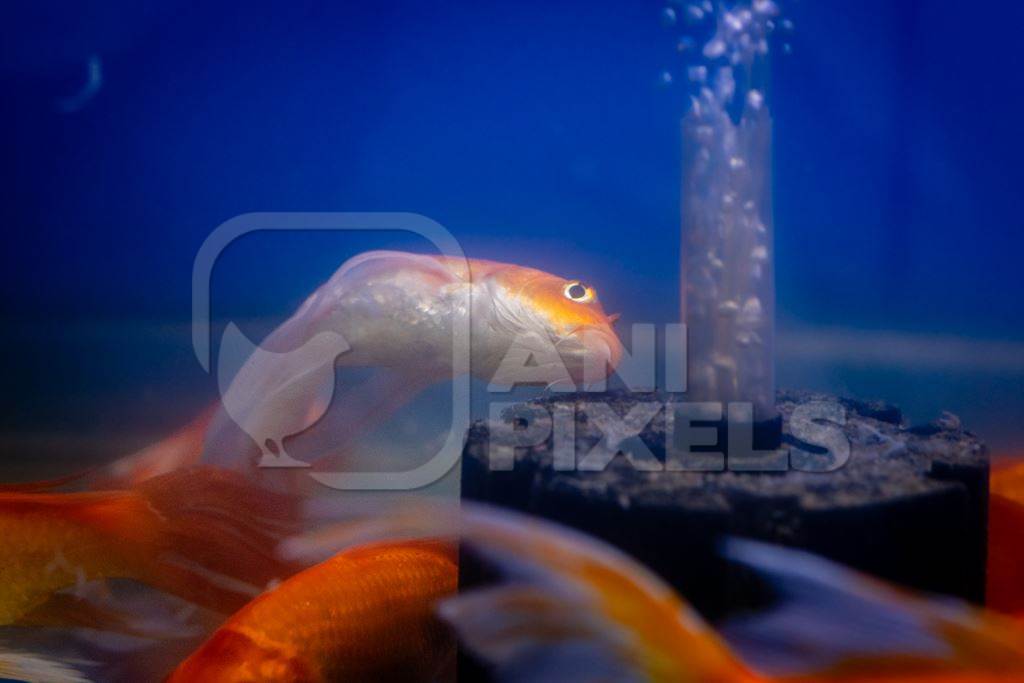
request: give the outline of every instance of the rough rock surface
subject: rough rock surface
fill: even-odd
[[[778,394],[783,446],[791,447],[791,462],[828,467],[828,451],[805,444],[793,434],[791,417],[796,406],[813,402],[838,402],[846,416],[842,430],[851,445],[849,461],[834,471],[714,472],[640,471],[621,452],[602,472],[558,471],[553,466],[552,439],[532,447],[516,449],[514,468],[505,472],[489,468],[490,432],[511,429],[513,424],[474,423],[468,435],[463,460],[463,496],[524,510],[566,523],[607,539],[645,562],[674,584],[700,609],[713,618],[758,601],[749,576],[719,559],[715,546],[724,534],[750,537],[805,548],[910,587],[960,596],[977,601],[983,600],[988,476],[986,447],[950,413],[920,428],[906,425],[898,408],[881,402],[866,402],[806,392],[785,391]],[[637,401],[671,401],[666,395],[612,393],[559,395],[534,402],[549,409],[553,403],[574,406],[576,454],[587,453],[603,434],[586,413],[585,402],[603,401],[624,416]],[[639,435],[661,463],[665,457],[665,418],[662,410]]]

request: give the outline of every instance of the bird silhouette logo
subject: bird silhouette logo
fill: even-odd
[[[283,442],[286,437],[301,433],[317,422],[327,411],[335,390],[335,359],[351,348],[343,336],[333,331],[322,331],[309,338],[300,347],[284,352],[271,352],[256,345],[233,323],[229,323],[222,337],[218,360],[218,382],[224,411],[259,447],[261,455],[258,466],[281,468],[310,467],[309,463],[296,459],[285,452]]]

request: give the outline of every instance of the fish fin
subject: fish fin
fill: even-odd
[[[92,469],[52,479],[15,483],[0,483],[0,494],[5,493],[26,493],[50,491],[64,487],[70,484],[87,478],[93,471]]]
[[[82,595],[79,587],[73,592],[60,592],[52,594],[46,601],[18,619],[13,626],[39,628],[84,628],[142,638],[159,639],[174,639],[189,635],[187,625],[179,615],[162,615],[160,619],[144,619],[142,614],[128,605],[119,606],[107,595]]]
[[[13,625],[24,627],[45,627],[90,628],[129,635],[145,635],[131,623],[130,615],[71,593],[53,593],[46,601],[18,619]]]
[[[136,489],[148,502],[159,517],[154,571],[149,578],[160,588],[215,611],[231,613],[272,582],[296,572],[297,566],[280,560],[272,550],[281,539],[295,532],[301,522],[301,503],[296,497],[260,488],[238,472],[205,466],[176,470],[141,483]]]
[[[510,681],[539,674],[543,662],[575,662],[561,671],[586,671],[595,652],[600,652],[605,663],[629,680],[677,681],[681,680],[734,681],[754,680],[712,630],[662,580],[621,552],[604,543],[564,527],[510,511],[463,503],[459,509],[421,501],[396,507],[384,516],[370,517],[364,524],[353,520],[287,541],[280,549],[285,557],[300,559],[320,558],[356,543],[405,537],[458,537],[466,549],[498,570],[504,581],[495,588],[472,589],[442,604],[441,613],[465,639],[466,645]]]
[[[27,683],[90,683],[91,679],[85,676],[79,667],[89,663],[80,661],[66,661],[45,655],[0,646],[0,679],[4,680],[23,681]]]
[[[315,470],[331,472],[353,468],[351,452],[362,437],[385,425],[391,417],[429,387],[444,378],[410,368],[374,368],[363,381],[346,387],[339,386],[329,407],[321,420],[302,433],[292,437],[288,446],[289,452],[312,464]]]
[[[202,455],[206,432],[217,411],[218,403],[207,408],[190,422],[176,431],[166,438],[135,453],[121,458],[108,465],[90,484],[93,489],[130,487],[143,481],[180,468],[197,464]]]
[[[911,674],[939,671],[970,675],[1019,673],[1024,670],[1024,629],[1012,621],[950,598],[918,596],[806,552],[747,540],[729,539],[723,546],[726,558],[749,567],[765,577],[777,593],[777,603],[762,613],[733,619],[723,625],[722,633],[747,661],[774,675],[814,674],[816,680],[838,680],[863,676],[865,672]]]
[[[273,550],[279,541],[297,530],[303,513],[299,498],[262,489],[238,473],[207,467],[179,469],[142,482],[135,489],[63,493],[7,493],[0,495],[0,509],[6,514],[43,514],[91,529],[104,542],[94,553],[114,553],[118,558],[116,576],[136,579],[219,612],[233,612],[272,581],[293,572],[295,567],[280,561]]]
[[[461,644],[496,671],[500,680],[511,683],[540,681],[557,675],[557,680],[571,683],[600,680],[645,681],[651,679],[641,667],[622,651],[629,649],[629,633],[596,618],[586,601],[573,600],[561,592],[530,585],[506,585],[497,587],[472,590],[462,595],[444,600],[439,607],[440,616],[455,628]]]

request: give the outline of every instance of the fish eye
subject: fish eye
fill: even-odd
[[[592,301],[595,297],[594,289],[578,281],[570,281],[564,286],[563,291],[564,296],[572,301],[579,303],[586,303]]]

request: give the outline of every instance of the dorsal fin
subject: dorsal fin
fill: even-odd
[[[868,673],[913,676],[940,673],[966,680],[1024,681],[1024,630],[1018,623],[954,599],[915,595],[808,553],[763,543],[731,539],[724,545],[726,557],[752,568],[768,579],[779,595],[777,604],[762,613],[736,619],[723,625],[723,634],[747,661],[772,674],[809,676],[809,680],[865,680]]]

